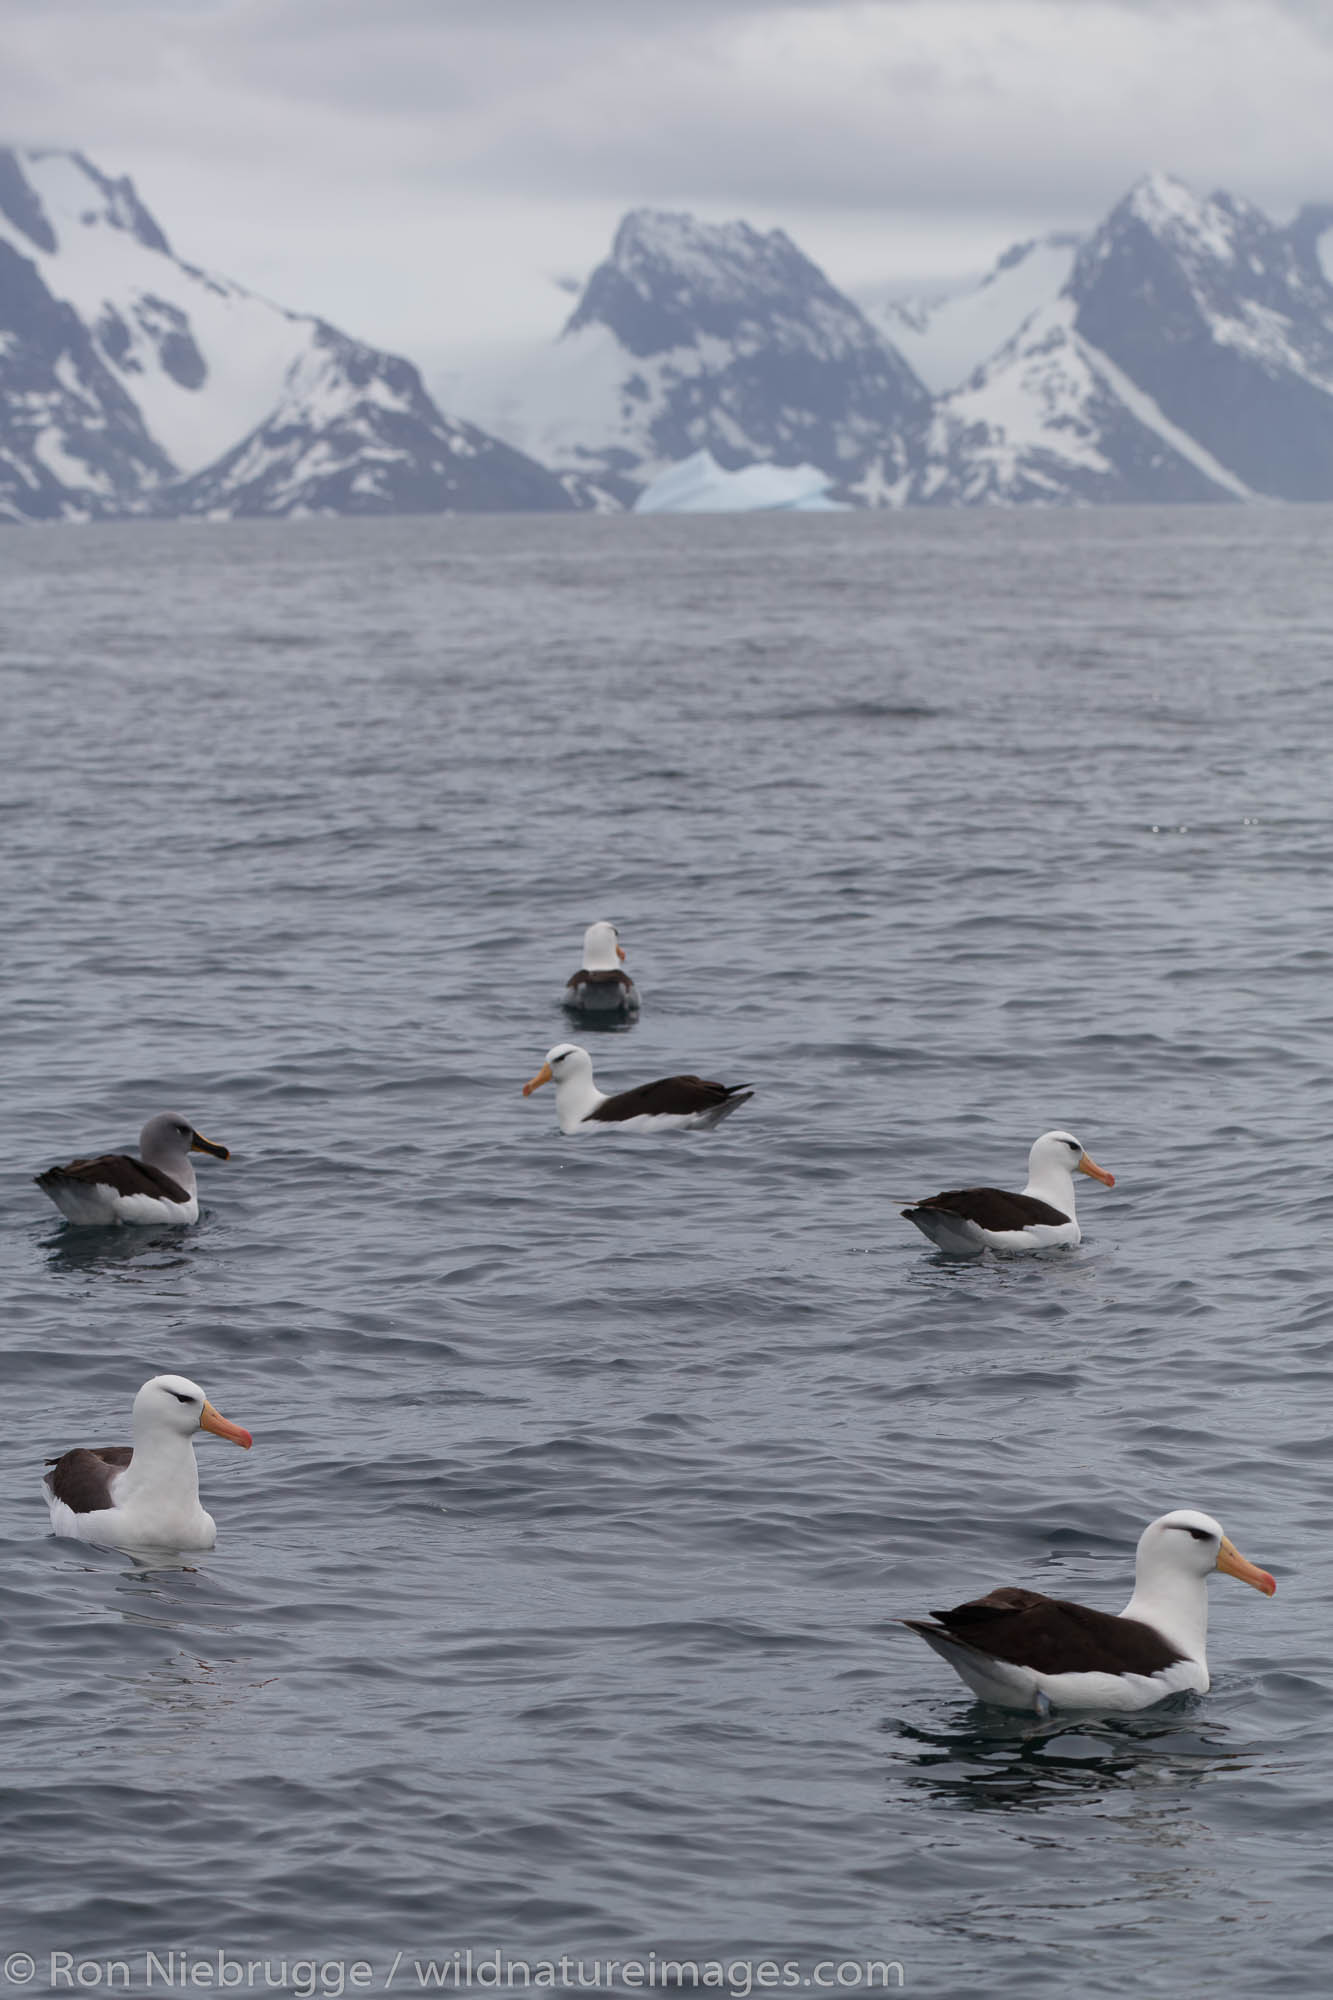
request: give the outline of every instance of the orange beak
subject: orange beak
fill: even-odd
[[[1113,1175],[1096,1164],[1085,1151],[1079,1162],[1077,1170],[1095,1179],[1109,1187],[1113,1187],[1116,1183]]]
[[[1227,1537],[1223,1537],[1216,1566],[1218,1571],[1237,1578],[1268,1596],[1275,1594],[1277,1587],[1276,1580],[1267,1572],[1245,1559]]]
[[[247,1450],[252,1447],[253,1439],[248,1431],[224,1418],[210,1403],[205,1402],[200,1421],[200,1428],[229,1440]]]
[[[196,1131],[192,1131],[189,1150],[197,1150],[214,1156],[223,1160],[228,1160],[230,1156],[228,1149],[208,1140]]]
[[[540,1087],[553,1080],[553,1073],[549,1063],[544,1063],[539,1071],[522,1086],[522,1094],[527,1097]]]
[[[617,955],[621,962],[626,961],[626,954],[624,948],[617,942],[616,949]]]

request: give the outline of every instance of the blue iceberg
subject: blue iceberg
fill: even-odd
[[[640,513],[702,513],[766,511],[844,511],[846,504],[827,498],[834,479],[820,469],[809,464],[785,468],[759,462],[734,471],[725,471],[705,448],[660,473],[638,494],[633,511]]]

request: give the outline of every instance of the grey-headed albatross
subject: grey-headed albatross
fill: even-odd
[[[191,1151],[204,1152],[226,1161],[230,1156],[227,1148],[207,1140],[179,1113],[155,1114],[141,1129],[139,1158],[126,1154],[106,1154],[51,1168],[33,1178],[71,1223],[100,1226],[123,1224],[192,1224],[199,1216],[196,1176],[189,1155]]]

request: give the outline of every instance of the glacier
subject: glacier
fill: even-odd
[[[1072,274],[1081,239],[1067,232],[1013,244],[978,282],[937,301],[886,301],[871,315],[935,397],[958,389],[1005,344],[1032,313],[1060,294]]]

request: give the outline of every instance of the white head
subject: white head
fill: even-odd
[[[189,1151],[202,1151],[224,1160],[230,1158],[228,1149],[207,1140],[179,1113],[160,1113],[149,1119],[140,1133],[140,1157],[152,1164],[167,1159],[184,1162]]]
[[[522,1094],[526,1097],[548,1082],[555,1082],[558,1094],[562,1084],[577,1082],[591,1083],[593,1073],[591,1056],[579,1045],[564,1043],[555,1046],[549,1050],[542,1068],[524,1084]]]
[[[1215,1519],[1197,1510],[1179,1509],[1158,1518],[1144,1530],[1136,1550],[1136,1597],[1177,1590],[1184,1579],[1204,1580],[1215,1570],[1237,1577],[1267,1595],[1273,1595],[1277,1586],[1272,1576],[1240,1555]]]
[[[197,1384],[181,1375],[164,1374],[152,1378],[141,1387],[133,1405],[133,1434],[136,1453],[150,1440],[174,1437],[188,1439],[201,1429],[224,1437],[246,1449],[253,1443],[250,1433],[220,1415]]]
[[[598,921],[589,926],[585,932],[583,950],[583,969],[590,971],[615,970],[626,955],[619,943],[617,928],[608,921]]]
[[[1071,1181],[1074,1171],[1082,1172],[1110,1187],[1115,1185],[1114,1176],[1096,1164],[1073,1135],[1064,1130],[1053,1130],[1042,1135],[1031,1146],[1029,1158],[1029,1182],[1035,1184],[1054,1179]]]

